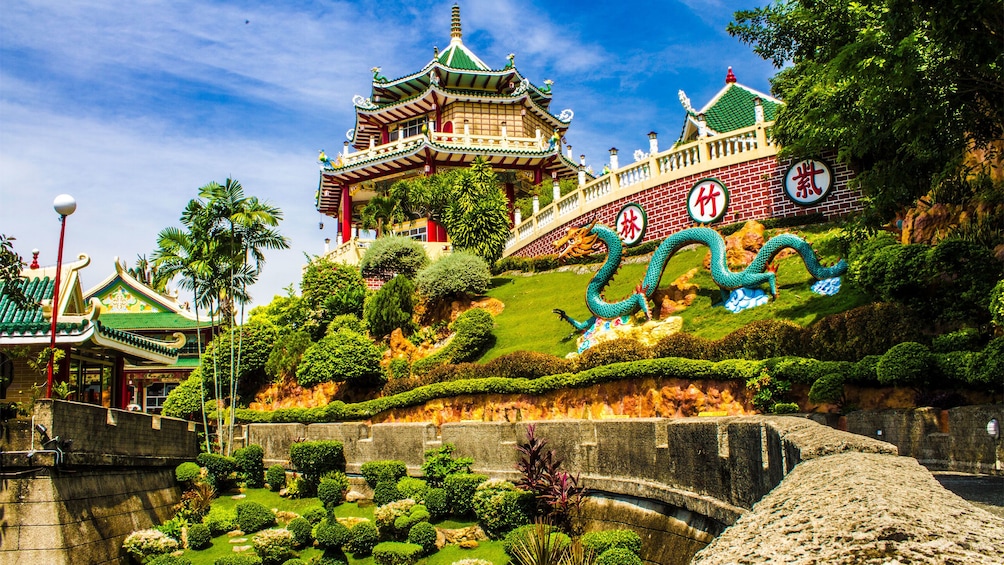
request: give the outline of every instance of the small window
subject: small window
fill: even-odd
[[[424,225],[423,227],[406,230],[396,230],[394,233],[399,236],[408,237],[414,240],[424,242],[428,241],[427,234],[427,229]]]
[[[145,392],[145,411],[149,413],[157,414],[161,413],[164,402],[171,391],[177,387],[179,383],[154,383],[146,387]]]
[[[428,122],[427,116],[421,116],[421,117],[398,124],[398,129],[390,133],[390,140],[395,141],[400,139],[404,139],[421,134],[423,128]]]

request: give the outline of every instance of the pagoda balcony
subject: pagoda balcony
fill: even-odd
[[[368,238],[356,237],[331,249],[322,254],[321,258],[334,262],[341,262],[356,266],[360,264],[363,256],[368,248],[375,240]],[[433,261],[444,255],[449,253],[452,248],[452,244],[448,242],[433,242],[419,241],[418,243],[424,248],[427,256]]]
[[[341,168],[350,168],[360,164],[391,157],[399,153],[418,148],[428,141],[443,148],[487,152],[498,150],[509,151],[542,152],[549,150],[549,143],[541,137],[519,137],[462,133],[453,133],[433,132],[429,134],[421,134],[379,145],[374,145],[363,151],[344,153],[340,156]]]

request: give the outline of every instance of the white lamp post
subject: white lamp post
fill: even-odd
[[[61,267],[65,232],[65,218],[76,210],[76,200],[68,194],[61,194],[54,199],[53,208],[60,216],[61,229],[59,241],[52,303],[50,353],[47,374],[47,381],[46,398],[52,398],[52,394],[56,338]]]

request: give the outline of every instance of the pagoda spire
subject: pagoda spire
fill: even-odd
[[[459,5],[455,3],[452,7],[451,30],[451,42],[461,42],[462,36],[460,13],[460,9]]]

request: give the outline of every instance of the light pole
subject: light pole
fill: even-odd
[[[66,217],[74,212],[76,208],[76,200],[68,194],[61,194],[54,199],[53,204],[54,209],[60,216],[61,228],[57,256],[57,260],[52,303],[50,352],[47,373],[47,381],[46,398],[51,399],[52,395],[57,322],[59,290]]]

